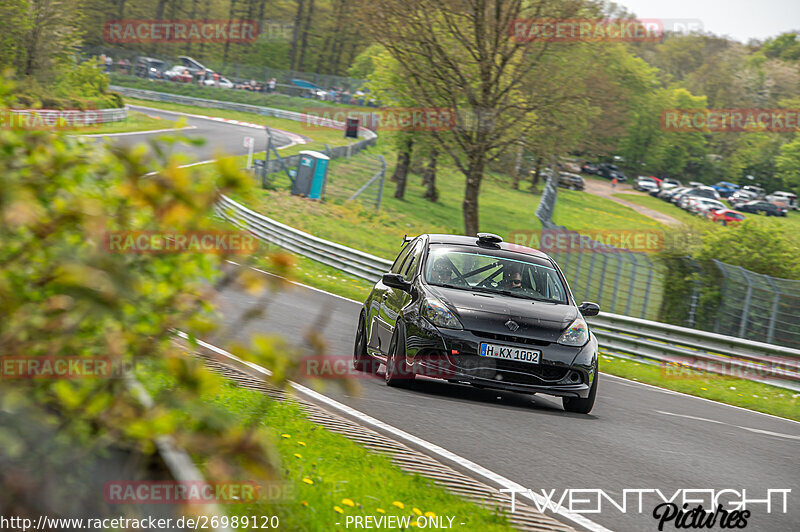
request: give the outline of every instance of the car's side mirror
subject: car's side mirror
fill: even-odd
[[[385,273],[382,277],[383,284],[389,287],[401,290],[406,292],[410,292],[412,284],[404,279],[402,275],[397,273]]]
[[[590,302],[584,302],[580,304],[578,308],[582,315],[585,317],[595,316],[599,314],[600,308],[598,304]]]

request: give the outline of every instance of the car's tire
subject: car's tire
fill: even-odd
[[[376,374],[380,363],[372,357],[368,355],[366,347],[367,340],[366,337],[366,322],[363,310],[360,314],[354,345],[353,362],[353,366],[356,370],[371,374]]]
[[[595,401],[598,387],[599,373],[598,369],[596,367],[594,377],[588,398],[562,397],[562,404],[565,411],[575,413],[586,414],[590,413],[593,408]]]
[[[413,386],[415,375],[412,369],[407,366],[406,359],[406,334],[404,322],[398,320],[393,334],[390,343],[387,355],[385,377],[386,385],[393,387],[401,387],[405,388]]]

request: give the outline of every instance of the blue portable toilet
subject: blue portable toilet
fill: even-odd
[[[324,154],[315,151],[307,150],[299,152],[299,162],[292,188],[292,194],[305,196],[311,199],[320,199],[321,197],[327,172],[328,165],[330,158]]]

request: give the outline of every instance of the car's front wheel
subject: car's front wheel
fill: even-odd
[[[379,362],[368,355],[366,347],[367,342],[366,333],[366,322],[363,310],[360,315],[355,339],[353,359],[353,366],[356,370],[372,374],[377,373]]]
[[[412,369],[408,367],[406,360],[406,334],[404,322],[398,320],[393,334],[390,343],[387,355],[385,377],[386,385],[394,387],[410,387],[413,383],[415,375]]]
[[[599,372],[596,367],[594,377],[588,398],[562,397],[562,403],[565,410],[566,411],[575,413],[586,414],[590,413],[593,408],[595,401],[597,392],[599,376]]]

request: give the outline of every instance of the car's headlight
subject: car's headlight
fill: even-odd
[[[581,347],[587,343],[589,339],[589,331],[588,326],[584,319],[578,316],[560,337],[558,341],[558,344],[569,346]]]
[[[444,304],[437,299],[433,298],[428,298],[423,302],[422,309],[422,316],[434,325],[440,327],[452,329],[463,329],[462,324]]]

